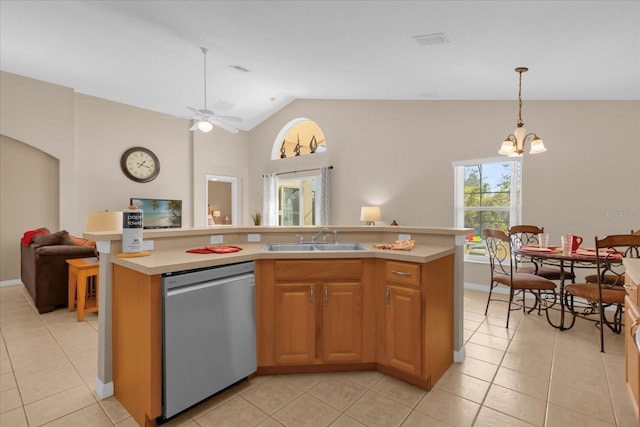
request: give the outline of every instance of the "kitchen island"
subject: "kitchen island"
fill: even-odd
[[[113,386],[116,396],[140,425],[153,424],[161,412],[161,385],[162,323],[160,279],[162,274],[248,261],[256,261],[256,297],[258,373],[306,372],[363,369],[377,369],[428,390],[452,363],[464,359],[462,340],[462,246],[467,230],[411,227],[331,227],[339,232],[340,241],[358,241],[369,247],[373,243],[389,242],[408,236],[417,242],[413,251],[395,251],[374,249],[360,251],[264,252],[265,243],[296,241],[295,234],[311,235],[317,231],[317,227],[274,227],[226,228],[145,231],[145,241],[153,240],[154,249],[151,256],[136,258],[121,258],[114,256],[121,248],[120,235],[105,233],[84,234],[99,242],[101,273],[101,298],[99,336],[99,373],[96,383],[96,393],[104,398]],[[242,247],[242,251],[229,254],[190,254],[186,249],[211,245],[211,239]],[[286,329],[301,312],[305,323],[294,336]],[[301,300],[317,294],[319,302],[300,311]],[[335,309],[331,302],[340,300],[339,310]]]

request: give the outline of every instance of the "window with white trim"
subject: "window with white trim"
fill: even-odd
[[[464,246],[465,260],[486,260],[486,247],[482,237],[482,230],[486,228],[498,229],[508,232],[509,227],[520,223],[522,214],[521,189],[521,157],[507,158],[502,157],[498,158],[479,159],[453,162],[454,172],[454,209],[455,215],[454,226],[474,229],[468,236]]]

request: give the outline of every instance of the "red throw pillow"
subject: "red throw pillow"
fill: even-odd
[[[23,234],[22,243],[25,247],[30,245],[32,241],[34,236],[41,234],[49,234],[49,230],[46,228],[42,227],[42,228],[27,231]]]

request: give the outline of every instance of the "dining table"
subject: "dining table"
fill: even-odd
[[[546,316],[550,325],[562,331],[572,328],[575,323],[575,315],[571,314],[571,321],[567,324],[565,320],[567,314],[567,296],[565,292],[565,282],[571,276],[571,283],[575,282],[575,269],[584,268],[596,269],[599,260],[612,264],[622,264],[622,257],[613,256],[611,252],[606,250],[601,250],[597,253],[595,248],[588,248],[578,249],[569,253],[563,252],[562,248],[550,245],[545,248],[540,247],[537,245],[524,245],[514,250],[514,252],[524,258],[528,258],[539,267],[543,265],[548,266],[557,266],[560,270],[560,289],[559,293],[560,299],[559,319],[552,319],[549,314],[550,306],[546,311]]]

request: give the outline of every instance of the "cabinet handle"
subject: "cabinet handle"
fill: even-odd
[[[392,274],[402,276],[411,276],[411,274],[410,272],[396,271],[392,271]]]
[[[310,288],[310,306],[314,306],[314,288],[312,285]]]
[[[328,287],[326,286],[324,286],[324,305],[327,306],[328,304]]]
[[[631,337],[633,338],[633,341],[635,341],[635,337],[636,333],[637,330],[640,325],[640,318],[638,319],[636,319],[629,329]]]
[[[390,308],[390,288],[386,288],[385,299],[385,301],[387,308]]]

